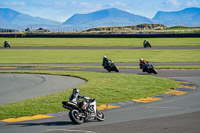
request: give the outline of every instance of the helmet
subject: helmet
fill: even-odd
[[[79,90],[76,88],[73,89],[73,94],[75,94],[79,93]]]
[[[103,56],[103,59],[107,57],[105,56]]]
[[[140,58],[139,61],[142,62],[143,60],[143,58]]]

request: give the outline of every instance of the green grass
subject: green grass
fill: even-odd
[[[0,38],[0,44],[4,45],[3,44],[4,41],[7,40],[10,42],[11,46],[15,47],[26,46],[32,47],[49,46],[94,46],[92,47],[99,46],[103,47],[114,46],[142,46],[143,44],[144,38]],[[200,38],[149,38],[148,41],[150,41],[151,45],[154,46],[200,46]]]
[[[32,68],[45,69],[58,68],[62,67],[60,68],[73,69],[81,69],[94,68],[103,69],[103,67],[101,65],[97,66],[66,66],[68,65],[63,66],[55,65],[57,66],[51,65],[36,65],[38,64],[32,65],[34,64],[27,65],[23,64],[25,65],[20,65],[10,64],[12,65],[8,64],[4,65],[1,64],[0,68],[3,67],[23,67]],[[196,65],[192,66],[153,66],[157,69],[200,69],[200,66]],[[120,69],[139,69],[139,66],[116,66]]]
[[[0,63],[101,63],[102,61],[102,56],[106,55],[106,56],[114,61],[119,63],[122,62],[138,62],[139,58],[143,58],[147,59],[151,62],[200,62],[200,50],[24,50],[4,49],[0,49]]]
[[[64,71],[30,71],[32,72],[26,71],[8,71],[6,72],[20,73],[36,73],[49,74],[62,75],[79,77],[88,81],[83,85],[78,87],[82,95],[90,97],[97,99],[98,105],[112,103],[116,103],[121,101],[125,101],[135,99],[139,99],[139,98],[151,96],[163,93],[167,91],[171,88],[176,88],[178,85],[178,83],[168,79],[150,76],[130,74],[112,73],[108,73],[86,72]],[[19,102],[4,105],[0,106],[0,119],[10,118],[17,117],[25,116],[29,116],[37,114],[43,114],[51,112],[56,112],[61,111],[66,109],[62,108],[61,102],[68,99],[71,93],[72,89],[65,91],[61,92],[31,99]],[[7,71],[0,71],[5,72]]]

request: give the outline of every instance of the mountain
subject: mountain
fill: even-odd
[[[135,25],[143,23],[151,23],[153,22],[149,19],[145,17],[137,15],[132,14],[128,12],[124,11],[115,8],[111,8],[109,9],[101,10],[87,14],[76,14],[74,15],[63,23],[65,25],[78,25],[94,27],[105,26],[116,26],[131,25]]]
[[[38,17],[33,17],[26,14],[21,13],[8,8],[0,8],[0,28],[16,28],[21,26],[44,25],[44,24],[47,25],[56,25],[61,24],[61,23],[54,21],[46,19],[45,19]]]
[[[198,26],[200,26],[200,8],[197,8],[193,7],[191,8],[187,8],[180,11],[167,12],[159,11],[157,13],[153,19],[154,23],[165,24],[163,25],[170,26],[183,25],[191,27]]]
[[[173,26],[180,25],[184,25],[190,27],[200,27],[200,8],[196,8],[194,7],[192,8],[187,8],[183,10],[179,11],[168,12],[158,11],[156,15],[155,15],[153,19],[150,19],[139,15],[131,14],[131,13],[114,8],[106,9],[93,12],[86,14],[76,14],[74,15],[63,23],[58,22],[38,17],[33,17],[29,15],[18,12],[8,8],[0,8],[0,28],[6,29],[10,29],[23,30],[28,27],[32,27],[34,29],[41,27],[53,31],[72,31],[85,30],[90,28],[106,26],[120,26],[135,25],[147,23],[150,24],[163,24],[168,27]]]

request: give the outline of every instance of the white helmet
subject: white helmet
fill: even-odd
[[[105,56],[103,56],[103,59],[107,57]]]
[[[143,58],[140,58],[139,60],[140,62],[143,61]]]

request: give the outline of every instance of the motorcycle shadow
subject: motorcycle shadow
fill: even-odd
[[[10,125],[18,125],[22,127],[37,126],[42,126],[40,125],[45,126],[61,126],[72,125],[74,124],[70,121],[55,121],[53,122],[47,122],[39,123],[35,122],[34,124],[34,122],[30,123],[13,123],[15,124],[11,123],[13,124],[7,124]]]
[[[147,73],[136,73],[139,75],[155,75],[151,73],[149,73],[151,74]]]

